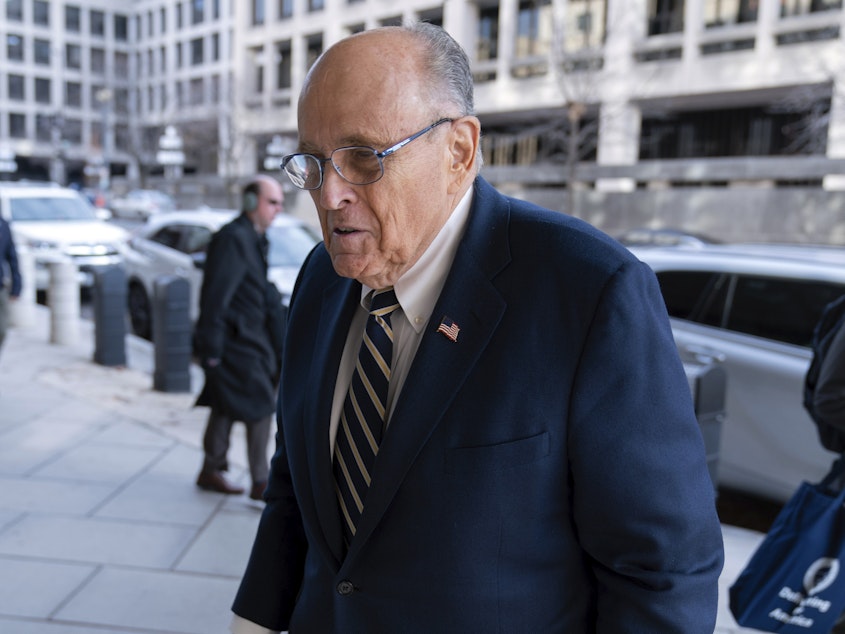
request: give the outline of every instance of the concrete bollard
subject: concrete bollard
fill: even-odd
[[[126,366],[126,349],[125,340],[126,328],[127,282],[124,270],[118,266],[112,266],[96,271],[93,293],[94,307],[95,341],[94,362],[106,366]]]
[[[155,363],[153,390],[165,392],[190,392],[190,367],[192,352],[192,327],[189,314],[190,298],[190,284],[187,279],[176,276],[162,276],[156,279],[154,286],[153,325],[153,336]]]
[[[21,295],[14,301],[10,302],[10,326],[21,328],[31,328],[35,322],[36,291],[35,276],[36,278],[35,258],[32,252],[26,247],[18,247],[17,252],[17,258],[22,281]]]
[[[68,258],[63,258],[49,263],[50,279],[48,294],[48,303],[50,310],[50,342],[65,345],[72,345],[78,342],[80,323],[80,287],[78,279],[78,271],[74,262]]]

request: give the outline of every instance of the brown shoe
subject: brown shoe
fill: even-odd
[[[262,482],[257,482],[252,485],[249,497],[254,500],[263,501],[263,495],[267,485],[266,481]]]
[[[212,471],[202,470],[199,475],[196,482],[197,486],[204,490],[217,492],[225,494],[236,495],[244,493],[244,489],[229,483],[220,471]]]

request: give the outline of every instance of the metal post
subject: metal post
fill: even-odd
[[[152,330],[155,356],[154,389],[163,392],[190,392],[190,367],[192,352],[192,327],[189,314],[190,298],[190,284],[187,279],[176,276],[163,276],[156,279],[154,286],[153,326]]]
[[[80,306],[80,290],[77,267],[73,261],[68,258],[61,258],[49,263],[50,279],[48,294],[48,303],[50,310],[50,342],[59,344],[70,345],[77,343],[79,336]]]
[[[126,366],[126,350],[125,341],[126,325],[127,285],[125,272],[118,266],[112,266],[96,271],[93,297],[94,303],[95,341],[94,361],[104,366]]]

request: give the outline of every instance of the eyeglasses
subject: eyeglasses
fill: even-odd
[[[312,154],[298,153],[285,156],[282,161],[281,166],[296,187],[305,190],[315,190],[322,187],[324,164],[329,162],[340,176],[349,183],[356,185],[364,185],[371,184],[381,179],[384,174],[383,159],[397,151],[409,143],[444,123],[453,121],[453,118],[443,118],[380,152],[370,146],[352,146],[337,148],[326,158],[320,158]]]

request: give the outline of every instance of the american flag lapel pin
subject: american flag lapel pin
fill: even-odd
[[[460,329],[457,323],[449,317],[444,315],[437,329],[437,332],[441,333],[453,342],[457,341],[458,336]]]

